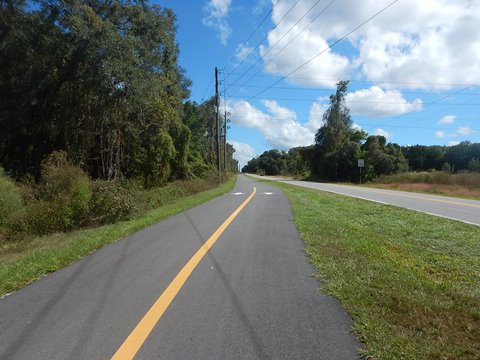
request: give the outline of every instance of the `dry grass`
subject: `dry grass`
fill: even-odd
[[[450,196],[466,198],[470,198],[480,200],[480,189],[474,189],[463,186],[455,185],[441,185],[437,184],[415,183],[390,183],[386,184],[377,183],[373,184],[367,184],[366,186],[384,189],[391,189],[405,191],[428,193]]]
[[[416,192],[431,193],[435,194],[476,199],[480,199],[480,173],[465,173],[453,174],[442,172],[419,172],[417,173],[404,173],[380,177],[365,185],[366,186],[385,189],[391,189]]]

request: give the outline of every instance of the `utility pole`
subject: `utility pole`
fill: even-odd
[[[219,180],[221,179],[221,168],[220,147],[220,135],[219,114],[219,103],[218,82],[218,69],[219,68],[215,67],[215,104],[216,110],[215,108],[216,124],[216,145],[217,161],[217,165]]]
[[[227,119],[227,115],[230,115],[230,113],[225,110],[224,119],[224,170],[226,173],[227,169],[227,130],[229,127],[227,124],[230,120]],[[233,171],[233,168],[232,169]]]
[[[227,113],[225,110],[224,114],[224,118],[223,135],[224,155],[223,153],[224,167],[224,172],[228,171],[227,170],[227,150],[226,146],[227,132]]]

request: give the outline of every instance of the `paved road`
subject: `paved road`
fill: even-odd
[[[472,224],[480,225],[480,201],[417,193],[352,186],[312,182],[305,181],[287,180],[273,177],[253,175],[249,174],[249,176],[288,183],[294,185],[309,188],[345,195],[402,207],[431,214],[434,215],[453,219]]]
[[[194,270],[137,352],[134,359],[356,359],[360,342],[349,333],[350,319],[335,299],[322,294],[319,283],[310,276],[314,271],[304,258],[303,247],[292,221],[289,202],[278,189],[240,176],[234,191],[155,225],[119,241],[0,300],[0,359],[111,359],[144,316],[149,311],[182,268],[205,242],[209,243],[219,227],[247,198],[256,185],[256,194],[219,237],[217,241]]]

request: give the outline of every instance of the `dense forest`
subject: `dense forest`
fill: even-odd
[[[330,106],[323,115],[324,125],[317,131],[314,144],[310,146],[293,148],[288,151],[269,150],[257,157],[252,159],[243,167],[242,172],[255,173],[270,175],[295,175],[308,176],[312,178],[331,181],[359,181],[358,159],[364,159],[365,166],[363,170],[362,178],[370,180],[379,176],[408,171],[423,171],[442,170],[448,172],[458,172],[463,171],[480,172],[480,143],[463,142],[454,146],[427,146],[421,145],[403,146],[393,143],[387,143],[385,136],[369,135],[361,130],[354,128],[352,120],[344,101],[348,88],[348,81],[342,81],[337,84],[336,93],[330,96]]]
[[[176,31],[175,16],[171,10],[139,0],[91,1],[66,1],[44,0],[32,1],[10,0],[1,2],[0,15],[0,157],[0,164],[11,177],[19,178],[29,173],[38,181],[41,174],[41,164],[52,152],[61,150],[66,152],[70,160],[93,178],[112,179],[121,177],[142,178],[146,187],[159,185],[171,180],[205,176],[214,164],[214,101],[209,100],[202,104],[188,102],[190,81],[178,63],[179,50],[175,38]],[[232,159],[233,148],[228,146],[226,165],[233,168]]]
[[[0,243],[61,231],[100,225],[130,218],[178,198],[211,188],[227,177],[222,175],[237,169],[233,147],[227,143],[222,131],[220,145],[214,141],[225,123],[221,122],[218,130],[215,125],[215,97],[200,104],[188,100],[191,83],[178,63],[179,49],[176,39],[176,18],[172,11],[142,0],[71,0],[67,1],[45,0],[7,0],[0,3]]]

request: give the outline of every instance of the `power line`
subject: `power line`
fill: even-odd
[[[331,92],[333,88],[331,87],[315,87],[285,86],[273,86],[272,89],[287,90],[310,91],[327,91]],[[403,94],[448,94],[452,91],[441,90],[443,91],[435,90],[406,90],[402,89],[401,92]],[[254,84],[246,85],[242,85],[238,84],[236,85],[230,85],[230,87],[243,88],[263,88],[265,85]],[[378,90],[369,88],[368,91],[376,93],[384,93],[390,91],[401,91],[394,88],[394,90],[384,89],[380,87]],[[351,83],[368,83],[371,81],[365,80],[347,80]],[[464,95],[480,95],[480,92],[473,93],[469,93]],[[329,81],[336,81],[334,78]],[[472,87],[477,85],[470,84]],[[232,95],[231,97],[236,97]],[[461,85],[464,86],[465,84]]]
[[[410,104],[406,101],[373,101],[351,100],[346,100],[347,103],[374,104],[392,104],[396,105],[405,104]],[[450,94],[445,96],[430,103],[426,103],[429,105],[445,105],[466,106],[476,106],[480,105],[480,103],[441,103],[439,102],[455,94]],[[282,98],[274,97],[276,98],[269,97],[268,100],[285,101],[311,102],[319,102],[319,99],[299,98]],[[231,98],[244,98],[241,96],[228,96]]]
[[[473,87],[474,86],[467,86],[457,91],[444,96],[431,102],[427,103],[422,106],[422,110],[423,110],[427,107],[434,105],[450,97],[466,90]],[[416,122],[420,120],[423,120],[430,117],[436,115],[426,115],[426,116],[415,119],[414,121],[409,124]],[[398,118],[402,117],[407,114],[403,114],[398,116],[397,115],[396,119],[391,119],[388,121],[398,120]],[[366,130],[371,130],[371,128],[370,128]],[[453,105],[451,104],[446,104],[449,105]],[[476,104],[479,105],[480,105],[480,104]]]
[[[213,83],[214,77],[215,77],[213,74],[208,85],[202,97],[202,100],[204,100],[206,95],[208,92]]]
[[[420,129],[424,129],[439,130],[438,125],[437,127],[427,126],[421,126],[399,125],[386,125],[383,123],[379,124],[369,124],[373,128],[369,128],[370,131],[370,129],[382,127],[383,128],[397,128]],[[236,121],[243,120],[248,120],[254,118],[262,119],[265,117],[259,116],[250,116],[247,118],[235,118]],[[278,121],[286,120],[286,118],[273,117],[269,116],[264,116],[270,120],[280,120]],[[454,130],[458,129],[458,127],[442,127],[442,130]]]
[[[248,43],[249,41],[253,36],[260,28],[273,11],[273,10],[280,0],[277,0],[275,4],[273,4],[269,12],[267,13],[259,24],[253,32],[252,32],[244,43]],[[227,67],[231,62],[238,54],[240,51],[240,49],[238,49],[232,56],[224,66],[225,70]]]
[[[446,86],[450,87],[469,86],[478,86],[478,84],[468,83],[447,83],[425,82],[407,82],[384,80],[380,80],[349,80],[350,83],[363,83],[386,84],[400,85],[423,86]],[[320,78],[300,76],[288,76],[288,79],[297,80],[304,80],[332,82],[337,82],[341,79],[331,78]],[[281,75],[257,75],[256,78],[279,78],[282,80],[286,79],[286,77]],[[242,87],[244,85],[234,85]],[[335,87],[333,87],[325,89],[331,89]]]
[[[289,33],[303,18],[309,14],[312,10],[321,0],[317,0],[315,4],[314,5],[310,7],[310,9],[306,11],[304,15],[284,34],[274,45],[270,47],[266,53],[261,57],[252,65],[238,78],[235,81],[232,85],[236,83],[241,79],[253,68],[261,61],[263,57],[267,54]],[[337,0],[332,0],[331,4],[332,3]],[[320,13],[322,14],[325,10],[325,9]],[[268,36],[268,33],[265,38],[265,40]],[[277,29],[278,27],[278,23],[276,27]]]
[[[280,23],[284,20],[297,4],[300,0],[296,0],[296,1],[284,15],[279,21],[274,29],[276,29]],[[234,73],[246,60],[252,53],[253,51],[249,53],[248,54],[233,70],[232,73]],[[255,48],[259,47],[268,36],[268,32],[263,39],[253,48]]]
[[[296,35],[273,56],[265,62],[263,66],[254,73],[255,74],[250,75],[249,79],[242,85],[248,84],[251,80],[253,78],[261,71],[265,69],[268,64],[275,58],[287,47],[295,40],[297,39],[299,35],[303,33],[307,28],[323,14],[336,0],[331,0],[331,2],[315,17],[308,23]],[[269,49],[264,55],[268,54],[279,42],[279,41],[283,39],[286,34]],[[261,59],[261,58],[254,64],[256,65]],[[248,72],[253,67],[251,67],[246,71]],[[304,15],[305,16],[313,7]],[[304,18],[302,17],[299,21]],[[297,22],[294,26],[299,23]],[[318,3],[317,2],[314,6]],[[287,33],[288,33],[291,29]]]
[[[247,99],[247,101],[255,98],[262,94],[285,79],[290,77],[293,74],[302,68],[310,63],[321,55],[325,52],[333,47],[369,22],[399,1],[395,0],[389,4],[363,22],[352,30],[340,38],[335,41],[310,59],[297,67],[282,77],[277,81],[267,87],[253,96]]]

